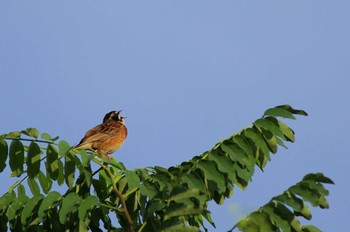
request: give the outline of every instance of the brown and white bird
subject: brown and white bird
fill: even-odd
[[[120,148],[123,144],[127,136],[127,129],[124,123],[124,117],[120,115],[120,111],[111,111],[104,116],[102,124],[98,125],[87,131],[84,137],[79,144],[74,147],[77,149],[83,149],[90,150],[98,154],[107,159],[112,159],[108,155],[114,152]]]

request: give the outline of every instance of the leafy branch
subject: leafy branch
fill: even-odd
[[[34,128],[0,135],[0,173],[8,166],[12,172],[11,177],[20,179],[23,174],[27,175],[15,183],[0,199],[0,230],[60,230],[101,231],[100,222],[107,231],[127,230],[132,231],[191,231],[208,230],[204,224],[205,220],[215,227],[208,208],[208,202],[213,200],[218,204],[223,204],[226,198],[231,198],[235,187],[245,190],[253,177],[256,168],[263,170],[271,159],[271,154],[277,153],[279,147],[286,148],[285,142],[295,142],[294,131],[279,119],[295,119],[295,115],[307,115],[305,111],[295,109],[287,105],[283,105],[266,110],[262,117],[253,122],[250,126],[217,143],[213,148],[180,164],[167,168],[159,166],[129,170],[120,162],[101,159],[83,150],[72,149],[68,142],[38,131]],[[334,184],[331,180],[320,173],[306,175],[304,179],[240,221],[232,228],[244,231],[260,230],[277,231],[281,230],[292,231],[318,231],[312,225],[302,226],[298,220],[299,215],[310,221],[311,213],[306,203],[323,208],[328,208],[327,196],[329,191],[322,184]],[[52,191],[53,183],[63,187],[63,192]],[[25,184],[29,187],[31,194],[26,194]],[[99,166],[95,171],[92,162]],[[118,221],[117,226],[113,220],[115,217]]]
[[[130,232],[134,232],[135,231],[132,220],[127,208],[124,197],[118,190],[117,187],[117,183],[116,178],[113,174],[108,166],[102,163],[95,159],[94,161],[102,167],[108,175],[111,180],[113,189],[113,191],[118,197],[122,205],[122,210],[124,214],[128,224],[129,230]],[[118,212],[119,211],[115,210],[117,216],[118,216]]]
[[[332,180],[320,173],[312,173],[307,175],[299,182],[281,194],[272,198],[269,202],[237,223],[230,231],[232,231],[236,228],[242,231],[254,231],[258,230],[267,231],[278,231],[279,228],[283,231],[321,231],[315,227],[310,225],[302,226],[297,217],[300,216],[308,220],[312,219],[310,210],[304,202],[309,202],[313,207],[317,206],[321,208],[329,208],[328,202],[325,198],[329,193],[322,184],[335,184]]]

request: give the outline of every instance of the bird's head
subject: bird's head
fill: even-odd
[[[118,111],[112,111],[106,114],[103,119],[103,123],[110,120],[114,121],[118,121],[122,123],[124,123],[124,118],[127,118],[125,117],[120,115],[120,113],[122,110]]]

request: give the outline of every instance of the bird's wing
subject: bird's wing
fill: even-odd
[[[96,141],[97,137],[98,137],[102,134],[99,132],[101,132],[103,128],[103,124],[101,124],[97,126],[93,128],[92,128],[86,132],[85,136],[82,138],[78,145],[74,146],[77,148],[81,148],[85,145],[94,141]]]
[[[119,132],[119,127],[115,127],[115,125],[110,125],[110,123],[104,123],[106,124],[101,124],[87,131],[84,137],[76,147],[77,148],[89,149],[93,142],[101,141],[102,140],[106,140],[116,136]]]

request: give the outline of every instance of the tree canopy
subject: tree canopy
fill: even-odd
[[[0,135],[0,173],[9,166],[14,183],[0,199],[0,231],[73,231],[193,231],[206,230],[205,221],[215,227],[207,203],[213,201],[220,205],[228,198],[232,197],[234,187],[246,189],[251,180],[256,168],[263,170],[271,159],[271,154],[275,154],[280,147],[286,147],[285,142],[295,142],[294,131],[280,119],[295,119],[296,115],[308,115],[305,111],[292,108],[287,104],[265,110],[263,116],[244,129],[219,142],[211,149],[186,161],[168,168],[157,166],[128,170],[123,163],[113,160],[106,160],[90,152],[75,149],[66,141],[32,128]],[[309,173],[299,182],[289,188],[238,222],[232,222],[232,231],[320,231],[315,225],[302,225],[300,217],[311,220],[311,212],[309,206],[324,208],[329,207],[326,197],[329,193],[324,184],[333,184],[332,180],[321,173]]]

